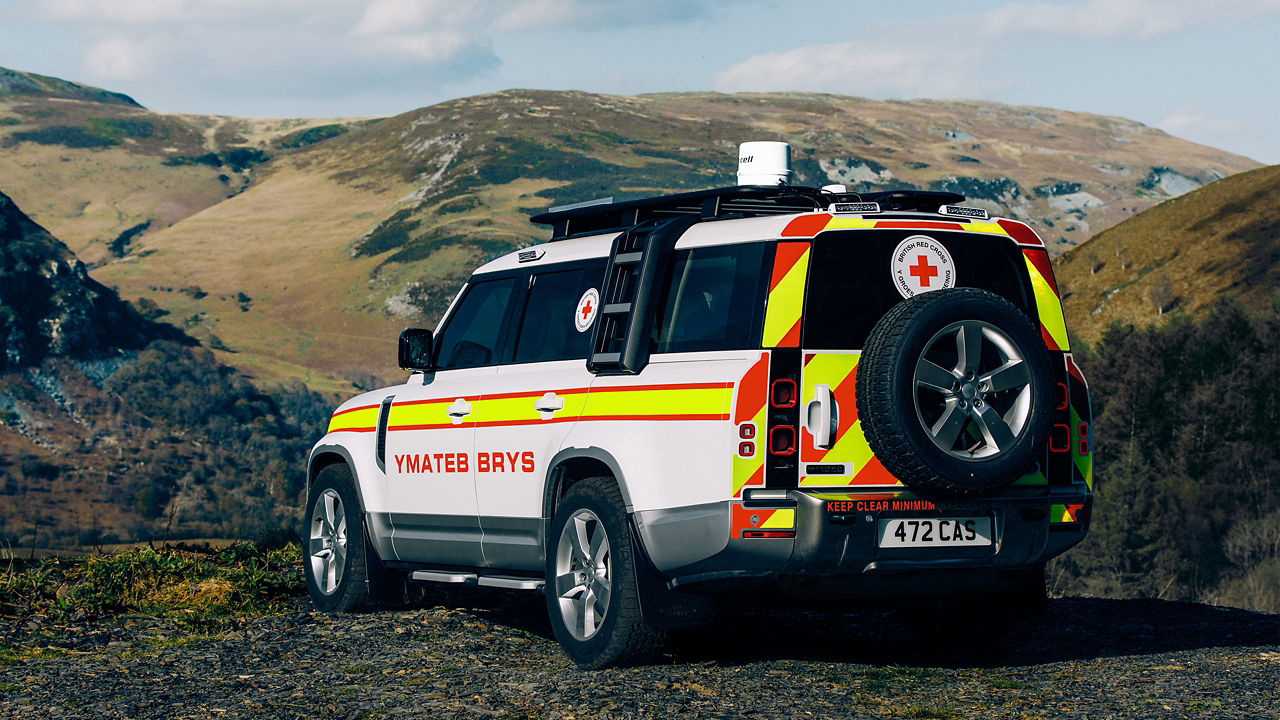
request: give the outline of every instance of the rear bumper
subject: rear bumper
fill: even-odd
[[[1020,495],[965,501],[927,502],[903,492],[814,493],[791,490],[783,497],[706,505],[693,509],[637,515],[637,527],[650,557],[672,587],[781,581],[791,585],[811,585],[870,595],[912,595],[943,591],[998,590],[1006,580],[1021,577],[1082,540],[1087,530],[1092,498],[1083,488],[1040,489]],[[878,548],[878,521],[894,517],[915,518],[990,517],[993,542],[987,547]],[[791,538],[784,524],[770,523],[777,529],[766,534],[752,529],[751,524],[778,512],[794,512]],[[1066,516],[1063,507],[1073,508]]]

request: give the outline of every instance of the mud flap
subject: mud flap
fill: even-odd
[[[653,628],[662,630],[694,628],[707,624],[714,617],[714,605],[709,598],[684,591],[669,588],[667,579],[653,564],[638,539],[640,535],[632,522],[628,522],[638,599],[643,622]]]

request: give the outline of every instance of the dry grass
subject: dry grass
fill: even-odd
[[[1266,248],[1276,246],[1276,227],[1280,226],[1280,208],[1273,202],[1280,193],[1280,166],[1272,166],[1229,177],[1170,201],[1101,234],[1061,257],[1054,272],[1067,295],[1063,306],[1073,335],[1093,344],[1113,321],[1144,326],[1158,322],[1162,317],[1153,299],[1157,285],[1166,282],[1169,296],[1166,308],[1196,314],[1203,312],[1220,297],[1237,297],[1247,308],[1260,309],[1276,289],[1275,281],[1247,284],[1242,278],[1252,271],[1265,271],[1271,263],[1270,277],[1275,278],[1274,259]]]

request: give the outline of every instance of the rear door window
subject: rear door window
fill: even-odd
[[[737,245],[695,248],[677,251],[659,309],[653,342],[653,353],[663,353],[743,349],[758,347],[763,313],[763,262],[766,243],[751,243]]]
[[[804,314],[802,348],[861,350],[872,328],[889,309],[904,299],[895,287],[891,267],[892,250],[908,235],[923,234],[944,244],[955,262],[956,286],[981,288],[1005,297],[1034,316],[1035,311],[1024,262],[1018,249],[1003,236],[928,230],[862,230],[850,232],[823,233],[813,240]]]
[[[593,263],[575,268],[533,275],[517,336],[513,362],[518,363],[545,362],[574,359],[585,359],[590,351],[592,330],[590,326],[580,331],[575,321],[575,313],[579,311],[579,304],[588,288],[598,288],[604,271],[604,263]],[[598,308],[585,307],[581,310],[586,313],[598,313]]]

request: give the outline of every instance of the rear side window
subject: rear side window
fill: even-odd
[[[891,270],[891,256],[896,245],[909,235],[924,234],[942,243],[955,261],[956,286],[986,289],[1004,297],[1035,318],[1035,311],[1024,261],[1018,249],[1006,238],[975,233],[886,230],[867,230],[852,232],[823,233],[813,240],[804,314],[802,347],[816,349],[861,349],[874,325],[892,307],[904,299],[894,286]]]
[[[517,278],[509,277],[504,279],[476,282],[469,287],[437,339],[436,362],[439,370],[459,369],[497,364],[501,349],[499,345]]]
[[[589,326],[581,332],[574,322],[579,303],[587,289],[599,286],[603,273],[603,263],[594,263],[590,265],[563,271],[542,273],[532,276],[530,289],[518,333],[514,356],[514,363],[545,362],[574,359],[585,359],[590,350],[593,329]],[[586,307],[582,310],[587,313],[599,312],[596,308]]]
[[[659,308],[653,341],[653,353],[664,353],[758,348],[763,311],[763,261],[766,243],[751,243],[738,245],[696,248],[677,252],[664,288],[663,299]]]

